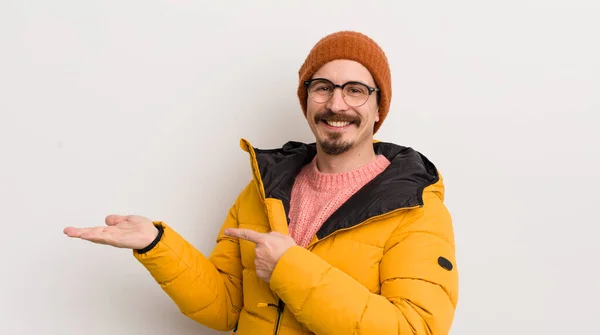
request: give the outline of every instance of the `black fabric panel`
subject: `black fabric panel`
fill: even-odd
[[[289,213],[291,192],[296,177],[304,166],[312,160],[316,154],[316,148],[315,144],[307,144],[291,141],[284,145],[281,149],[271,149],[267,150],[261,149],[254,149],[265,191],[266,198],[274,198],[282,200],[286,215],[289,225],[289,218],[286,213]]]
[[[439,177],[435,166],[423,155],[411,148],[397,145],[391,143],[377,142],[374,147],[376,153],[386,156],[391,163],[388,168],[358,191],[345,203],[327,219],[317,233],[317,237],[321,239],[340,229],[349,228],[362,222],[370,217],[383,214],[399,208],[422,205],[422,192],[425,187],[438,181]],[[289,213],[290,200],[292,188],[296,177],[304,165],[310,162],[316,154],[316,143],[307,144],[296,142],[288,142],[280,149],[255,149],[257,160],[265,191],[266,197],[280,199],[283,203],[285,212]]]
[[[390,166],[370,182],[357,191],[354,195],[327,219],[317,233],[317,237],[321,239],[340,229],[349,228],[362,222],[371,217],[383,214],[401,208],[423,205],[422,192],[425,187],[436,182],[439,178],[437,171],[428,160],[424,160],[422,155],[412,149],[391,144],[378,142],[374,145],[376,153],[385,155],[391,162]]]

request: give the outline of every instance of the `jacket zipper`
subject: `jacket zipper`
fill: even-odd
[[[274,329],[274,335],[277,335],[279,331],[279,328],[282,314],[284,309],[285,304],[280,298],[278,301],[278,305],[274,306],[277,308],[278,312]]]
[[[274,330],[273,334],[276,335],[278,334],[281,320],[281,317],[284,309],[285,303],[280,299],[278,299],[278,304],[266,303],[260,303],[259,302],[258,307],[266,307],[268,306],[277,308],[278,313],[277,314],[276,321],[274,326]]]
[[[280,322],[281,320],[281,316],[283,312],[285,304],[280,298],[277,305],[276,304],[268,303],[258,303],[257,307],[266,307],[268,306],[277,308],[278,312],[275,324],[274,333],[272,334],[276,335],[278,334]],[[231,335],[235,334],[237,330],[238,326],[237,322],[235,326],[235,327],[231,333]]]

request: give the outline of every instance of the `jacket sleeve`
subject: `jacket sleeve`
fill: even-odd
[[[150,273],[163,290],[168,294],[184,315],[208,327],[218,330],[231,330],[237,322],[242,304],[242,268],[238,241],[224,235],[223,231],[227,228],[237,228],[238,224],[237,217],[238,200],[231,208],[217,238],[217,243],[210,256],[206,257],[165,223],[159,221],[154,223],[163,227],[163,234],[158,243],[147,252],[143,253],[133,250],[134,256]]]
[[[454,239],[450,215],[439,198],[430,196],[423,207],[409,212],[404,218],[385,246],[380,264],[380,294],[374,294],[350,276],[326,262],[320,257],[301,247],[290,248],[278,262],[271,278],[270,285],[300,322],[316,334],[389,334],[448,335],[452,322],[458,298],[458,276],[455,262]]]

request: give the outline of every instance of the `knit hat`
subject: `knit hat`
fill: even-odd
[[[374,132],[378,132],[377,131],[386,117],[389,109],[392,94],[391,89],[391,74],[387,58],[384,52],[377,43],[367,36],[361,33],[352,31],[341,31],[325,36],[313,47],[299,71],[299,83],[297,92],[300,104],[305,116],[307,111],[307,92],[303,82],[309,80],[315,72],[325,64],[333,60],[340,59],[344,59],[353,60],[359,62],[369,70],[375,81],[375,85],[380,89],[379,104],[379,120],[374,127]]]

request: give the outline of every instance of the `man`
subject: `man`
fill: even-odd
[[[66,235],[118,247],[131,248],[135,257],[150,273],[185,315],[208,327],[245,334],[449,334],[458,298],[458,280],[451,218],[444,204],[444,185],[436,167],[425,157],[413,149],[373,140],[374,134],[385,120],[391,100],[391,77],[386,55],[374,41],[361,33],[344,31],[326,36],[314,46],[299,72],[298,98],[309,126],[316,138],[313,144],[290,142],[276,150],[260,150],[243,139],[240,146],[249,153],[254,178],[241,193],[231,208],[218,236],[215,248],[206,258],[165,223],[138,216],[108,215],[105,227],[65,229]]]

